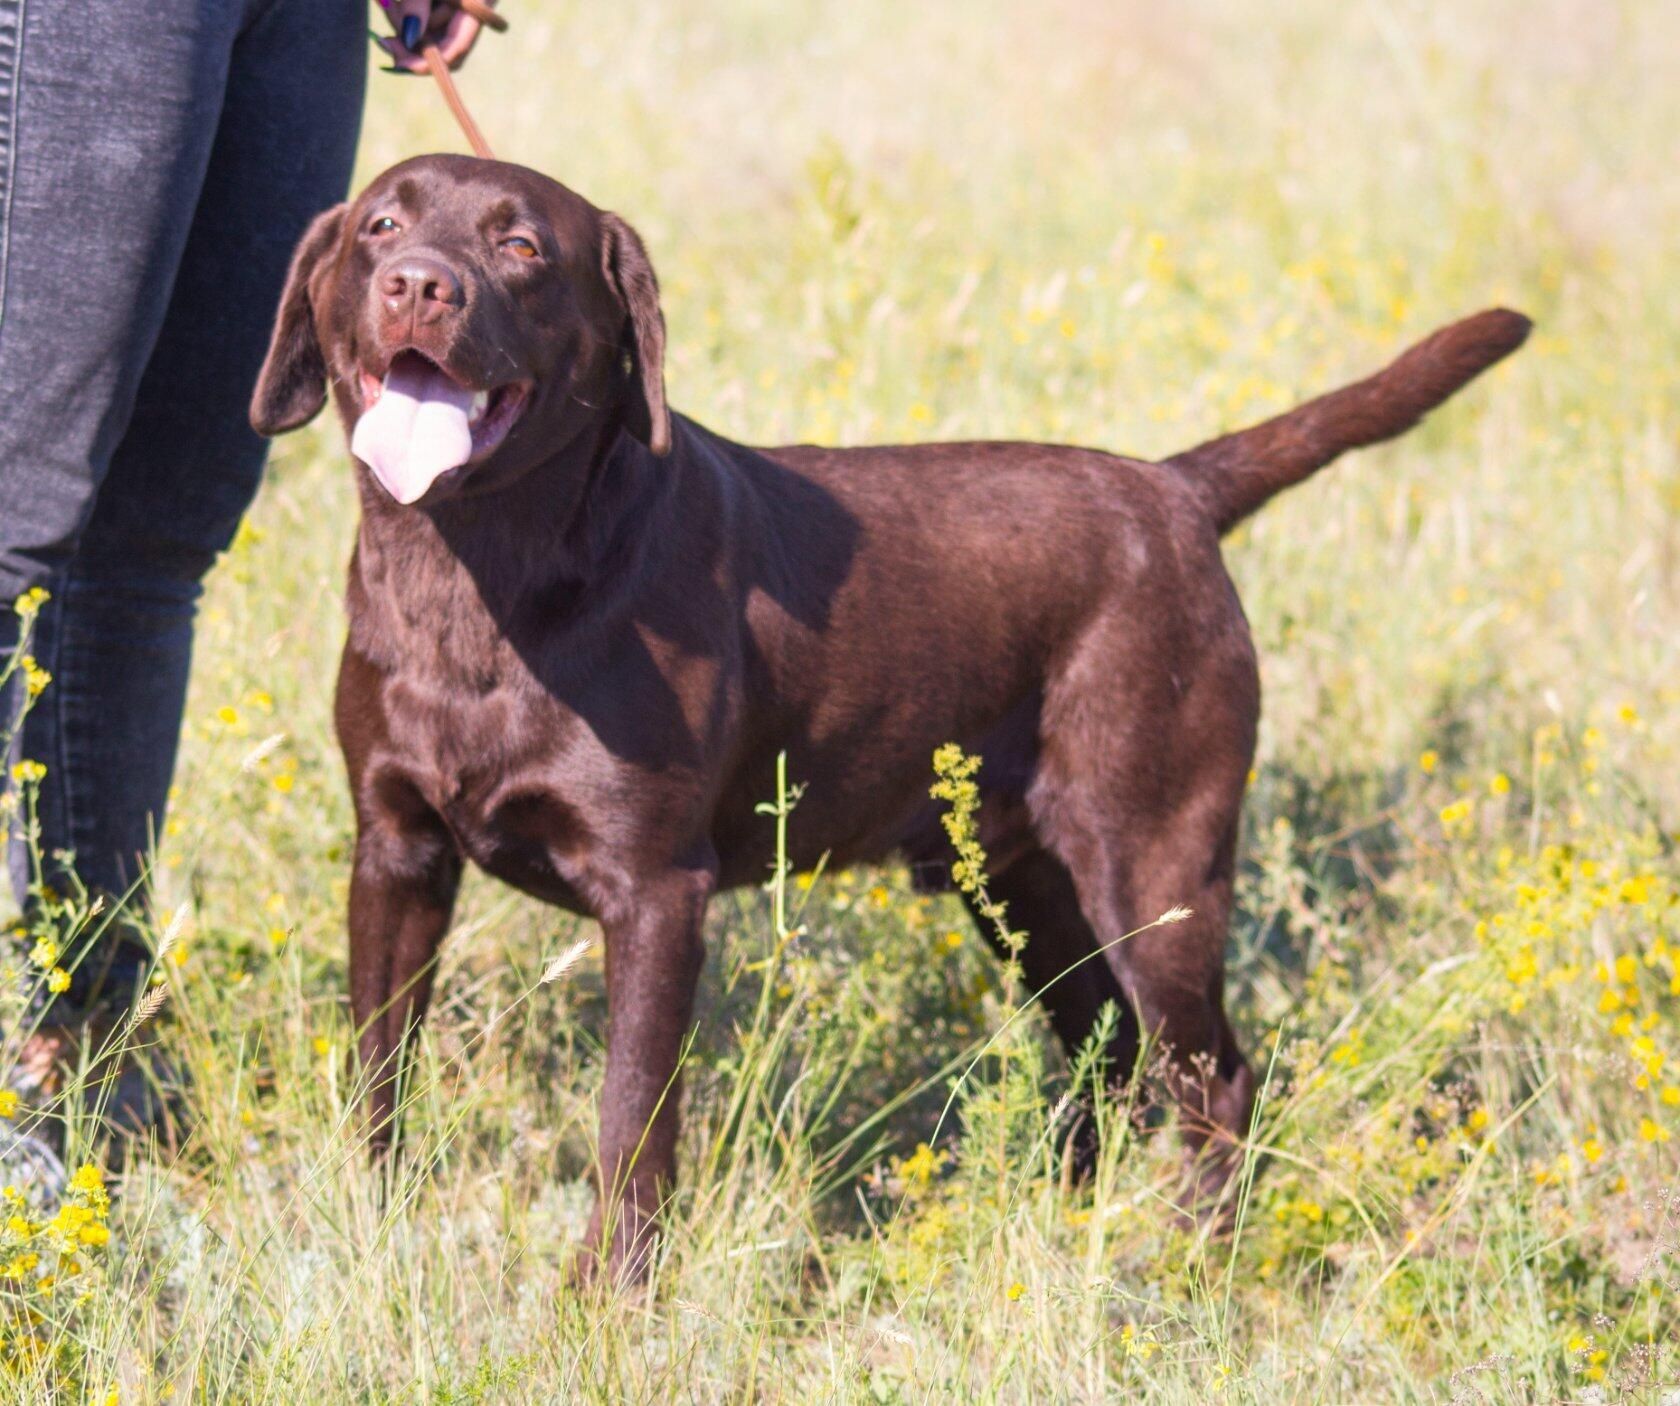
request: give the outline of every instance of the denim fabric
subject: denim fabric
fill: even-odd
[[[21,731],[20,753],[47,765],[40,801],[44,850],[74,852],[76,873],[90,889],[120,894],[132,887],[161,818],[173,768],[201,579],[230,541],[259,483],[266,447],[247,425],[247,407],[292,248],[314,213],[344,197],[351,173],[366,73],[366,0],[151,0],[136,8],[82,0],[0,0],[0,613],[29,586],[50,590],[34,651],[54,680]],[[14,889],[26,882],[20,846],[9,857]]]

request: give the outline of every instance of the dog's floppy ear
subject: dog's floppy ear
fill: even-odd
[[[624,306],[629,332],[627,351],[632,366],[626,427],[655,454],[663,457],[671,448],[670,418],[666,403],[663,369],[665,329],[656,277],[642,240],[628,224],[609,211],[602,215],[603,245],[603,271]]]
[[[326,403],[327,368],[315,328],[309,286],[319,262],[333,246],[341,231],[349,205],[341,203],[316,217],[301,240],[291,262],[267,356],[259,375],[250,408],[250,423],[258,433],[268,438],[300,427],[315,417]]]

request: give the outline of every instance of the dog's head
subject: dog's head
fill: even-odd
[[[358,199],[319,215],[295,254],[251,410],[252,425],[266,437],[297,428],[320,412],[330,383],[352,434],[352,450],[400,503],[427,503],[503,485],[614,418],[658,455],[668,451],[671,432],[663,385],[664,327],[656,279],[640,239],[627,224],[553,181],[522,167],[461,157],[431,155],[401,163],[373,181]]]

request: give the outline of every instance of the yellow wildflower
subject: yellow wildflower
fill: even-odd
[[[69,1185],[71,1190],[95,1197],[103,1196],[105,1189],[104,1173],[96,1164],[83,1163],[71,1179]]]
[[[1363,1057],[1358,1039],[1338,1045],[1329,1055],[1331,1062],[1351,1068],[1357,1066]]]
[[[1472,803],[1466,798],[1448,804],[1439,811],[1439,819],[1443,828],[1450,830],[1469,821],[1472,811]]]
[[[900,1162],[899,1173],[912,1186],[926,1186],[931,1178],[948,1159],[948,1154],[942,1151],[937,1153],[925,1142],[919,1144],[914,1153]]]
[[[39,587],[34,587],[17,597],[13,604],[14,612],[21,618],[26,621],[38,614],[40,609],[51,597],[47,591]]]
[[[39,665],[38,661],[31,655],[24,655],[20,661],[25,680],[28,697],[32,699],[39,697],[51,683],[52,675]]]

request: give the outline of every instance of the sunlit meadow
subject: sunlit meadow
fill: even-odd
[[[409,1156],[382,1180],[359,1148],[343,991],[349,809],[328,719],[354,499],[336,428],[282,442],[258,507],[208,590],[178,791],[159,862],[162,1009],[136,1028],[192,1074],[190,1136],[117,1169],[96,1145],[64,1206],[13,1216],[0,1243],[0,1396],[78,1402],[1026,1401],[1680,1401],[1680,1157],[1680,326],[1672,299],[1680,230],[1680,30],[1669,0],[1295,3],[673,1],[659,6],[505,0],[514,36],[486,42],[462,83],[499,152],[563,178],[642,229],[664,280],[675,404],[722,431],[756,443],[1030,436],[1162,455],[1365,371],[1443,320],[1501,301],[1537,318],[1530,346],[1400,443],[1344,461],[1241,528],[1228,551],[1262,654],[1267,698],[1229,957],[1232,1009],[1265,1086],[1236,1227],[1201,1239],[1170,1214],[1180,1168],[1169,1124],[1107,1104],[1108,1150],[1089,1185],[1061,1177],[1062,1105],[1078,1079],[952,901],[916,896],[895,872],[794,876],[785,891],[719,899],[688,1081],[682,1184],[649,1292],[573,1289],[568,1260],[584,1225],[605,1010],[595,929],[476,882],[465,892],[407,1116]],[[362,168],[459,142],[426,84],[377,79]],[[54,980],[47,952],[20,979]]]

